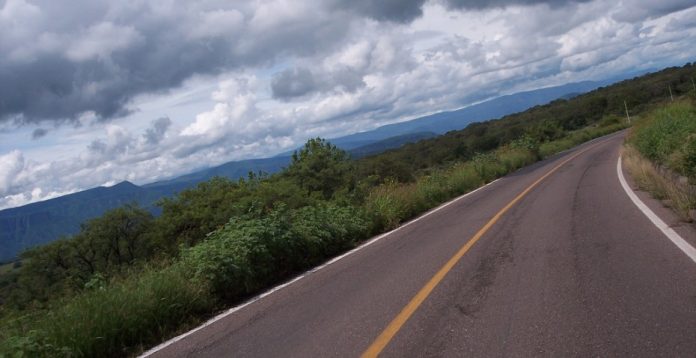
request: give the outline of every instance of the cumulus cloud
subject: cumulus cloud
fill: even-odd
[[[326,7],[278,0],[255,5],[240,3],[185,2],[162,4],[135,2],[78,1],[60,5],[50,0],[7,0],[0,10],[0,50],[4,55],[0,61],[0,120],[10,119],[24,123],[42,120],[74,120],[83,113],[92,111],[101,119],[124,115],[133,109],[128,106],[135,95],[175,88],[194,75],[216,74],[226,70],[273,62],[279,56],[306,56],[331,49],[348,33],[352,18],[331,17]]]

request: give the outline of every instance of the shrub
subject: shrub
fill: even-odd
[[[184,251],[182,255],[183,264],[190,269],[198,279],[210,282],[215,293],[227,300],[250,294],[268,285],[278,281],[299,270],[304,269],[334,254],[352,246],[367,235],[367,224],[354,208],[324,204],[314,207],[307,207],[296,210],[288,210],[282,206],[265,215],[256,213],[232,219],[222,228],[214,232],[202,243]]]

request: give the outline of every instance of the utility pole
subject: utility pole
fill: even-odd
[[[624,99],[625,113],[626,111],[627,121],[629,125],[631,122],[630,117],[627,106],[626,102]]]
[[[673,95],[671,89],[671,85],[668,85],[669,93],[670,93],[670,97],[672,102],[674,101]]]

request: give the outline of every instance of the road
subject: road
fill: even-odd
[[[533,356],[672,357],[696,355],[696,264],[671,243],[632,203],[620,185],[615,169],[624,133],[620,133],[587,144],[514,173],[423,218],[199,330],[153,353],[153,357],[357,357],[365,352],[412,300],[457,252],[489,223],[489,229],[461,256],[404,321],[394,327],[394,333],[378,351],[385,357],[528,357]],[[511,205],[513,200],[553,168],[557,169]],[[508,205],[508,209],[490,226],[491,219]]]

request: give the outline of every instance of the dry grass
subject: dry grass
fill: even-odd
[[[688,221],[692,220],[689,215],[690,210],[696,209],[696,196],[689,192],[686,186],[681,184],[676,181],[661,174],[652,162],[645,158],[631,145],[625,145],[623,153],[623,161],[626,168],[640,189],[644,190],[650,193],[657,199],[661,200],[675,211],[683,220]]]

